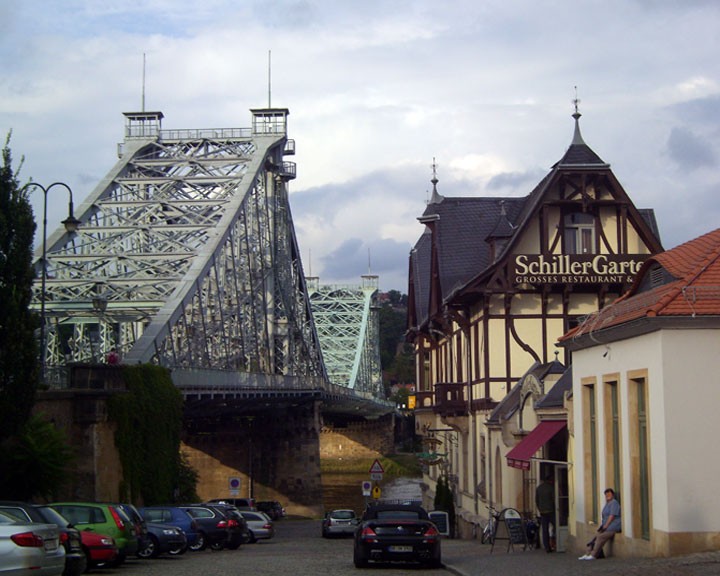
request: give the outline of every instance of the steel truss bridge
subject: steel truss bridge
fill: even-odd
[[[238,405],[253,398],[317,397],[339,408],[381,413],[391,412],[390,404],[382,399],[377,318],[373,304],[378,282],[353,289],[324,289],[313,278],[311,290],[304,276],[288,199],[288,183],[296,176],[296,165],[285,158],[295,153],[295,142],[287,137],[287,108],[252,109],[252,127],[191,130],[163,130],[161,112],[126,113],[125,138],[118,148],[119,160],[74,214],[81,222],[75,233],[59,229],[47,238],[45,259],[37,254],[33,307],[42,311],[45,329],[43,360],[45,382],[52,388],[64,387],[68,364],[99,363],[115,348],[124,364],[155,363],[172,369],[173,379],[188,400],[218,406],[225,400]]]

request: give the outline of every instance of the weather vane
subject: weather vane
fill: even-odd
[[[578,106],[581,101],[578,97],[577,92],[577,86],[574,87],[575,91],[575,97],[572,101],[575,111],[575,115],[579,115],[579,106]]]

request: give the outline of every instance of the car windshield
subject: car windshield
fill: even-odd
[[[28,514],[21,508],[17,507],[4,506],[0,509],[4,513],[18,521],[26,523],[32,521]]]
[[[48,506],[40,506],[38,508],[44,519],[49,523],[53,523],[61,527],[66,527],[70,522],[59,513],[53,509]]]
[[[377,519],[410,519],[415,520],[419,519],[419,514],[414,511],[405,511],[390,510],[386,511],[377,511]]]
[[[335,511],[331,513],[331,517],[337,519],[351,519],[355,518],[355,514],[353,511],[343,510],[338,510],[340,511]]]

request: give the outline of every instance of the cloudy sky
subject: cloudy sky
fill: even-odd
[[[163,128],[249,127],[251,108],[271,105],[290,108],[289,137],[296,139],[298,178],[291,183],[291,205],[306,274],[318,275],[322,283],[356,284],[367,271],[379,275],[381,289],[407,291],[407,254],[423,230],[418,220],[429,194],[433,160],[437,161],[438,191],[446,196],[525,196],[564,153],[573,137],[572,102],[577,87],[584,140],[608,163],[638,207],[655,209],[665,248],[670,248],[720,226],[720,3],[716,0],[231,0],[0,0],[0,127],[3,137],[12,129],[11,147],[16,165],[25,157],[20,176],[46,185],[59,180],[71,185],[77,206],[116,163],[116,144],[123,139],[124,112],[141,110],[143,90],[143,53],[146,59],[145,109],[164,112]],[[66,197],[51,192],[49,226],[52,230],[66,214]],[[33,198],[40,215],[42,198]]]

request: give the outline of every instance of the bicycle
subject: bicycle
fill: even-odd
[[[481,536],[481,544],[493,544],[495,537],[500,514],[493,506],[489,505],[485,507],[489,510],[489,518],[487,523],[486,523]]]

